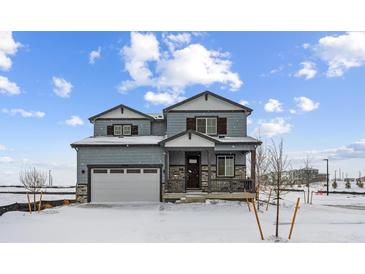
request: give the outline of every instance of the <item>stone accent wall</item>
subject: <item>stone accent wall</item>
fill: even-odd
[[[208,165],[202,165],[201,168],[201,177],[202,191],[207,191],[209,190],[208,185]],[[240,165],[236,165],[235,168],[235,175],[234,179],[245,179],[246,177],[246,166]],[[211,165],[211,179],[215,179],[216,177],[216,165]]]
[[[88,189],[87,191],[88,186],[86,185],[77,184],[76,187],[76,201],[80,203],[87,203],[88,197]]]
[[[180,165],[176,166],[170,166],[169,171],[169,178],[172,179],[185,179],[185,166],[183,165]]]

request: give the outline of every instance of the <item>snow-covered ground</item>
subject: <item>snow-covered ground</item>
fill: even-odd
[[[254,213],[248,211],[246,203],[221,201],[217,203],[211,201],[204,204],[143,204],[139,203],[98,205],[94,204],[76,204],[49,209],[36,214],[31,214],[23,212],[9,212],[0,217],[0,242],[261,242]],[[302,204],[299,210],[291,242],[365,242],[365,196],[337,195],[315,195],[313,199],[313,205]],[[283,241],[287,241],[295,201],[298,196],[303,200],[302,193],[291,192],[284,196],[281,202],[280,235]],[[270,205],[268,212],[262,205],[259,215],[266,242],[272,242],[275,229],[275,206]]]
[[[68,188],[45,188],[43,191],[44,193],[42,197],[42,200],[50,200],[71,199],[75,199],[75,195],[71,192],[75,193],[75,188],[70,188],[66,187]],[[26,194],[1,193],[0,194],[0,206],[2,206],[12,204],[16,202],[21,203],[25,203],[27,202],[27,198]],[[0,192],[22,192],[27,191],[23,188],[17,187],[0,187]],[[47,192],[70,192],[70,194],[59,194],[61,195],[55,194],[47,194]],[[33,197],[32,195],[30,196],[31,202],[33,202]],[[36,196],[37,201],[40,199],[39,195]]]

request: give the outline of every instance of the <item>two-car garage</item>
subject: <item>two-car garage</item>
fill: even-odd
[[[109,202],[159,202],[160,200],[161,171],[159,167],[142,166],[122,166],[118,167],[94,167],[89,169],[89,195],[90,202],[102,203]]]

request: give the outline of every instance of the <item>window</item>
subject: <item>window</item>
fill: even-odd
[[[229,156],[223,155],[221,156],[217,156],[217,176],[233,177],[234,175],[234,156]]]
[[[217,133],[217,119],[216,117],[212,117],[208,118],[197,118],[196,121],[196,130],[199,132],[210,135],[216,135]]]
[[[130,174],[135,173],[133,174],[141,173],[141,170],[139,169],[127,169],[127,173]]]
[[[131,125],[123,125],[123,135],[128,135],[126,136],[131,135]]]
[[[110,173],[113,174],[117,174],[124,173],[124,170],[122,169],[110,169]]]
[[[123,135],[123,126],[121,125],[114,125],[114,135],[117,136]]]
[[[107,173],[107,169],[94,169],[93,172],[94,174],[98,173],[102,173],[106,174]]]

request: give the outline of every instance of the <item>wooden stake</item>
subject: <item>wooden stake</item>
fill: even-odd
[[[30,215],[31,214],[32,214],[31,206],[30,202],[29,193],[27,193],[28,207]]]
[[[40,199],[38,207],[38,214],[40,212],[42,199],[43,192],[41,192],[40,197]]]
[[[246,197],[246,202],[248,207],[249,213],[250,211],[251,213],[250,206],[248,199]]]
[[[297,198],[296,206],[295,209],[294,214],[292,220],[291,226],[288,238],[290,241],[292,233],[294,226],[295,221],[297,212],[298,210],[300,199],[301,198]]]
[[[272,192],[272,188],[270,188],[269,196],[267,202],[266,211],[268,211],[268,208],[271,196]]]
[[[253,199],[252,205],[254,209],[256,219],[258,227],[259,227],[260,237],[261,235],[261,240],[264,240],[264,238],[262,230],[259,219],[257,211],[255,204],[255,200]]]

